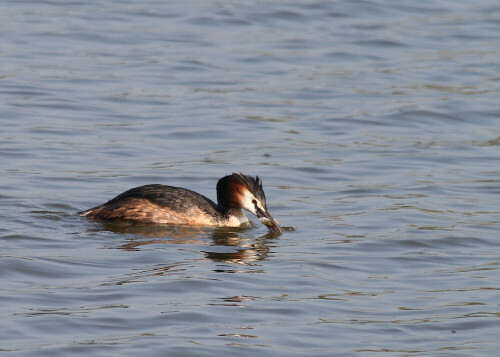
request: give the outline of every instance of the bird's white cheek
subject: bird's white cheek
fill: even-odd
[[[251,195],[248,193],[247,193],[243,196],[242,200],[241,205],[242,203],[242,208],[250,212],[255,215],[256,215],[256,210],[255,206],[252,202],[255,198]]]

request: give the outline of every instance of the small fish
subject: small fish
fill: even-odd
[[[259,218],[259,219],[261,223],[268,227],[268,228],[271,232],[278,233],[283,233],[283,230],[278,221],[272,218],[262,217]]]

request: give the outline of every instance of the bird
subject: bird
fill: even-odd
[[[219,179],[216,186],[217,196],[217,204],[208,198],[189,189],[159,184],[149,184],[130,189],[122,193],[105,203],[77,213],[82,216],[101,221],[125,222],[132,223],[222,227],[235,227],[248,224],[248,220],[243,211],[248,211],[257,216],[261,222],[272,232],[281,234],[283,230],[278,221],[269,214],[266,203],[266,197],[259,176],[253,177],[239,173],[233,173]]]

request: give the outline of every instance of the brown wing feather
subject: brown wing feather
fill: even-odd
[[[218,223],[218,215],[217,206],[210,200],[204,196],[193,191],[182,188],[162,185],[147,185],[131,189],[119,195],[106,203],[79,213],[90,218],[102,220],[122,221],[152,223],[178,224],[199,225],[213,225]]]

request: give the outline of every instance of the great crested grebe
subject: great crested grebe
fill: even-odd
[[[270,231],[282,233],[282,229],[277,221],[273,219],[267,210],[265,194],[262,187],[262,183],[258,176],[254,178],[246,175],[233,173],[220,179],[217,184],[217,204],[204,196],[188,189],[158,184],[145,185],[128,190],[103,204],[78,213],[83,216],[99,220],[125,222],[184,225],[229,227],[235,227],[248,222],[248,220],[242,210],[242,208],[256,215],[262,223],[268,227]]]

